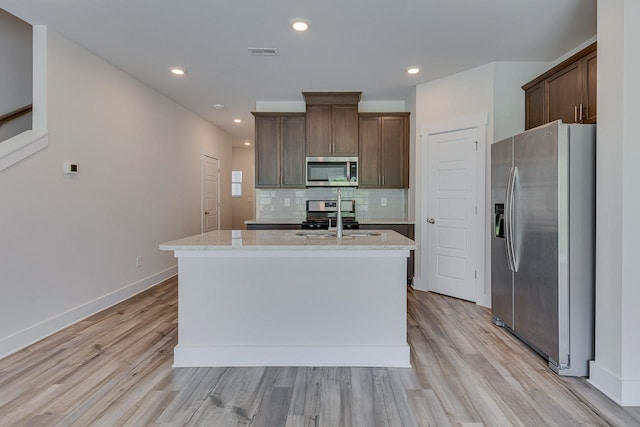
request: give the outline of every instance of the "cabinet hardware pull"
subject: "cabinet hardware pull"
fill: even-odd
[[[578,121],[578,106],[575,106],[574,109],[574,123],[577,123]]]
[[[384,187],[385,183],[385,177],[383,174],[382,179],[382,184]]]
[[[580,111],[579,110],[580,118],[580,122],[584,121],[583,120],[583,104],[581,103],[579,107]]]

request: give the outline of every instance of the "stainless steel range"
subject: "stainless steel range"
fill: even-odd
[[[331,221],[331,226],[335,226],[337,214],[337,200],[307,200],[306,205],[306,220],[302,222],[302,229],[328,229]],[[342,210],[342,221],[344,229],[359,229],[359,225],[355,217],[355,200],[342,200],[341,204]]]

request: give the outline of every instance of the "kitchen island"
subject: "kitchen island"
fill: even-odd
[[[406,330],[406,259],[416,242],[390,230],[345,232],[344,238],[337,238],[324,232],[305,232],[293,230],[276,230],[238,231],[224,230],[200,234],[160,245],[161,250],[173,250],[179,266],[178,323],[178,343],[174,351],[174,366],[367,366],[410,367]]]

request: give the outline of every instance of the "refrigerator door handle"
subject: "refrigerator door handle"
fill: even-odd
[[[511,197],[510,199],[511,192],[512,176],[514,171],[514,167],[511,167],[508,174],[506,191],[505,198],[505,214],[504,218],[505,240],[505,250],[507,259],[507,263],[510,270],[514,272],[514,266],[511,255],[512,254],[511,245],[511,229],[512,225],[511,220],[511,205]]]
[[[508,236],[510,256],[510,260],[513,272],[518,272],[518,264],[516,256],[514,237],[514,228],[515,222],[514,218],[515,206],[515,189],[518,176],[518,166],[513,166],[511,176],[510,174],[509,193],[507,196],[508,200],[508,210],[507,215],[509,223],[509,234]]]

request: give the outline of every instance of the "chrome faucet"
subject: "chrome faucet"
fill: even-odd
[[[337,199],[336,208],[337,210],[336,225],[333,229],[331,226],[331,218],[329,218],[329,224],[328,231],[336,231],[336,237],[341,238],[343,237],[342,209],[341,206],[341,190],[339,187],[337,190]]]

